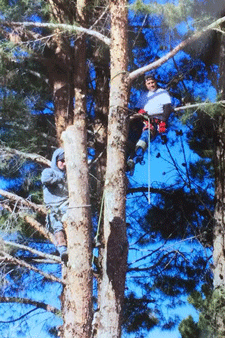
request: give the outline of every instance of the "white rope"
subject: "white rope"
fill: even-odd
[[[82,208],[91,207],[91,205],[79,205],[77,206],[71,206],[67,208],[69,209]]]
[[[151,182],[150,167],[150,148],[151,134],[150,136],[151,132],[150,119],[148,116],[149,129],[148,140],[148,204],[151,204],[151,198],[150,194],[151,196],[150,190]]]

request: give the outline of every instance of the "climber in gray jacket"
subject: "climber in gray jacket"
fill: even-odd
[[[65,260],[67,256],[67,249],[66,238],[63,225],[63,217],[67,211],[68,203],[68,190],[66,176],[66,166],[65,162],[64,151],[62,148],[59,148],[54,151],[51,163],[51,167],[43,170],[41,177],[41,181],[43,185],[43,189],[44,201],[48,210],[47,218],[46,218],[48,229],[54,233],[57,245],[57,249],[62,259]]]

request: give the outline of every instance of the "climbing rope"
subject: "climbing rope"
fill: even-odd
[[[151,202],[151,194],[150,190],[151,182],[150,165],[150,146],[151,136],[150,117],[148,116],[149,131],[148,136],[148,204],[152,203]]]
[[[102,196],[100,208],[99,217],[98,221],[96,234],[94,238],[94,242],[97,243],[98,241],[100,229],[100,226],[102,218],[103,211],[104,201],[104,192],[103,190],[103,194]],[[92,257],[92,264],[94,263],[94,259],[95,257],[93,252]]]
[[[97,242],[99,236],[100,226],[100,222],[101,224],[103,210],[104,202],[104,192],[103,190],[103,194],[102,196],[100,210],[98,222],[96,235],[95,237]]]

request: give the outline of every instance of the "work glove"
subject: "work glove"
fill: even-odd
[[[137,111],[139,112],[137,113],[142,114],[147,114],[147,112],[143,109],[141,109]]]
[[[140,109],[138,112],[138,114],[141,114],[144,119],[147,120],[149,119],[149,115],[148,115],[147,111],[143,110],[145,109]]]
[[[157,131],[160,133],[165,133],[166,131],[166,123],[164,121],[160,121],[157,125]]]

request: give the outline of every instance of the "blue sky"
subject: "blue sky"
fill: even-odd
[[[150,177],[150,182],[152,187],[157,182],[164,182],[168,184],[173,184],[175,179],[177,178],[177,174],[173,164],[170,159],[166,147],[160,143],[153,142],[150,147],[151,152],[150,155],[150,162],[148,156],[148,151],[146,151],[145,156],[145,164],[143,165],[137,164],[135,170],[134,175],[129,178],[130,183],[140,186],[147,185]],[[185,305],[176,308],[172,310],[163,306],[165,316],[169,316],[173,314],[178,314],[181,320],[185,318],[190,315],[193,315],[194,320],[198,321],[198,314],[194,308],[194,307],[187,303]],[[176,329],[170,331],[162,330],[156,327],[147,334],[145,338],[181,338],[181,334],[180,336],[177,326]],[[170,147],[170,150],[178,166],[185,170],[182,164],[184,161],[184,156],[182,151],[180,142],[176,142],[173,147]],[[187,161],[196,161],[199,157],[191,151],[187,145],[185,145],[185,154]],[[174,132],[170,131],[167,135],[169,137],[174,137]],[[157,159],[156,154],[160,152],[161,156]],[[135,334],[130,336],[133,338],[136,338]],[[150,196],[150,202],[153,202],[151,195]],[[128,337],[128,335],[124,335],[123,338]],[[150,165],[150,174],[149,171],[149,163]],[[129,202],[129,195],[128,197],[128,204]],[[132,197],[131,202],[132,204]]]

